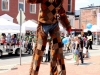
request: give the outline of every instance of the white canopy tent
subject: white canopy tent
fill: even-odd
[[[20,25],[16,24],[17,23],[12,23],[12,22],[5,20],[7,19],[1,18],[0,19],[0,33],[19,33],[20,31]]]
[[[97,37],[98,34],[99,31],[100,33],[100,27],[96,25],[93,25],[91,29],[84,29],[84,32],[87,32],[89,30],[92,32],[96,32],[96,36],[97,40],[96,38],[96,45],[97,43],[98,35]]]
[[[20,26],[18,24],[14,23],[11,22],[6,20],[7,19],[0,18],[0,29],[4,29],[4,30],[8,29],[15,30],[20,30]]]
[[[84,32],[86,32],[91,29],[84,29]]]
[[[7,14],[4,14],[0,16],[0,18],[3,18],[9,21],[13,22],[13,17],[12,17]]]
[[[37,29],[38,24],[30,20],[27,21],[22,24],[22,33],[25,33],[26,30],[29,30],[36,31]]]
[[[91,29],[89,29],[93,32],[100,32],[100,27],[96,26],[98,25],[93,25]]]
[[[87,32],[89,30],[92,32],[100,32],[100,27],[96,26],[98,25],[93,25],[91,29],[84,29],[84,32]]]
[[[9,29],[11,30],[7,29],[7,30],[2,29],[2,31],[0,28],[0,33],[13,33],[11,34],[16,33],[20,33],[20,30],[13,30]]]

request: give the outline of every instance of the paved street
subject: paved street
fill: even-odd
[[[1,66],[5,65],[3,66],[7,65],[18,64],[20,63],[20,56],[10,55],[12,56],[7,55],[3,55],[2,59],[1,57],[0,60],[0,66]],[[21,62],[24,63],[32,61],[31,60],[31,55],[25,54],[23,54],[21,58]]]
[[[18,65],[20,63],[20,57],[13,55],[12,56],[4,55],[3,58],[0,59],[0,73],[4,73],[4,72],[7,72],[8,70],[11,70],[13,68],[13,69],[16,69],[16,65]],[[95,58],[96,56],[100,56],[100,46],[93,46],[93,50],[89,50],[90,53],[90,56],[94,56]],[[22,66],[23,66],[23,64],[27,64],[28,67],[29,69],[29,63],[30,63],[32,57],[31,57],[31,55],[27,55],[27,54],[22,55]],[[66,60],[66,59],[70,59],[72,57],[72,54],[71,53],[68,53],[66,54],[66,52],[64,52],[64,55],[66,55],[65,58],[67,58],[65,59],[66,64],[72,65],[75,62],[71,60],[70,61]],[[91,62],[86,59],[85,63],[86,65],[93,65],[93,64],[96,64],[96,62],[94,62],[95,60],[89,59],[92,60],[93,62]],[[49,63],[42,63],[42,66],[41,66],[42,67],[42,66],[46,66],[47,69],[47,65],[49,65]],[[20,67],[20,65],[19,66]],[[45,58],[44,58],[45,59]],[[100,63],[99,64],[100,64]],[[70,66],[69,66],[70,67]],[[15,68],[14,67],[15,67]],[[49,71],[49,70],[48,70]],[[40,71],[41,72],[41,71]],[[1,75],[1,74],[0,75]],[[6,74],[5,75],[6,75]]]
[[[0,66],[3,66],[15,64],[19,64],[20,62],[20,57],[18,56],[13,55],[11,56],[7,55],[3,55],[2,59],[1,57],[0,60]],[[100,55],[100,46],[93,46],[93,50],[89,50],[90,54],[90,55],[95,56]],[[30,62],[32,57],[30,56],[32,55],[24,54],[23,53],[21,60],[22,63],[25,63]],[[71,57],[72,54],[70,53],[65,53],[63,54],[67,57]],[[45,58],[44,59],[45,61]]]

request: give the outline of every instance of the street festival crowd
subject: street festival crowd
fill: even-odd
[[[79,60],[81,60],[81,64],[85,63],[84,62],[84,58],[88,58],[89,57],[89,53],[88,49],[92,49],[93,39],[93,37],[91,31],[90,32],[89,30],[87,35],[83,34],[81,34],[83,35],[79,34],[76,36],[72,35],[68,35],[64,33],[61,33],[61,37],[63,49],[64,50],[68,52],[71,52],[72,54],[72,58],[76,61],[75,64],[75,65],[79,65]],[[8,45],[12,46],[10,45],[17,45],[15,44],[19,45],[20,34],[19,36],[19,34],[15,34],[11,35],[9,32],[7,35],[5,33],[2,33],[1,37],[0,35],[0,39],[1,45],[5,44],[6,46]],[[31,49],[32,51],[34,47],[36,42],[36,35],[31,33],[27,33],[29,34],[25,33],[27,34],[23,37],[22,35],[21,39],[23,40],[24,44],[24,48],[26,48],[26,52]],[[52,40],[48,34],[48,40],[46,45],[45,52],[44,54],[46,58],[45,61],[42,60],[42,62],[48,62],[50,61],[50,49],[52,45]]]

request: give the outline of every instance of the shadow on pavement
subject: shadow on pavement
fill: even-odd
[[[19,58],[21,56],[17,56],[14,54],[10,55],[3,55],[2,58],[0,58],[2,60],[15,58]],[[22,54],[21,57],[33,56],[31,54]]]
[[[19,68],[15,67],[13,68],[11,68],[11,70],[15,70]]]
[[[98,49],[89,49],[92,50],[100,50]]]
[[[79,65],[81,66],[85,66],[94,64],[91,62],[86,62],[82,64]]]
[[[63,58],[66,60],[72,60],[72,58]]]
[[[69,54],[66,50],[65,52],[64,50],[63,55],[66,56],[72,55],[72,52],[69,52]]]

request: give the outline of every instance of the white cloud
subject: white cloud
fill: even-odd
[[[88,0],[76,0],[76,4],[87,3],[90,1]]]

